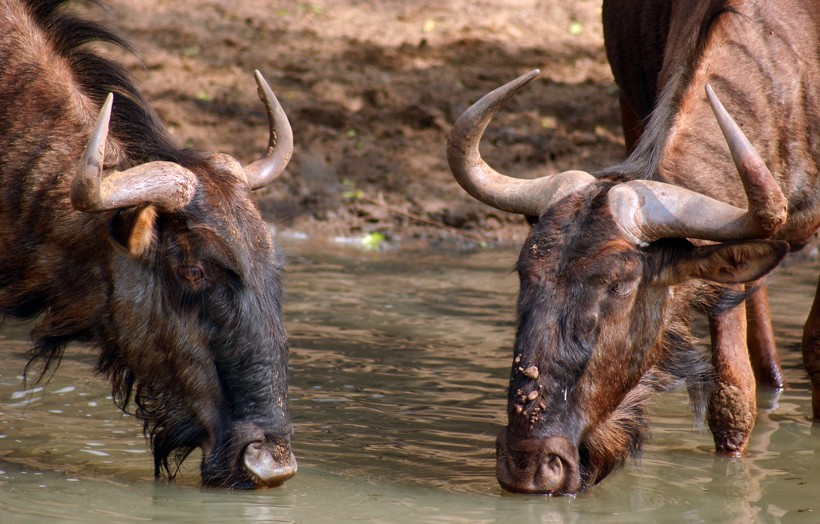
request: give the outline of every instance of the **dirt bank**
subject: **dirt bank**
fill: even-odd
[[[296,147],[292,163],[282,178],[257,195],[265,216],[283,232],[306,234],[317,238],[358,237],[374,231],[399,244],[454,242],[514,243],[527,233],[523,218],[493,210],[474,201],[452,180],[443,151],[448,130],[460,113],[484,93],[532,68],[541,68],[543,77],[510,103],[489,128],[482,152],[497,170],[525,178],[572,168],[592,169],[618,160],[623,152],[615,88],[603,49],[599,0],[430,1],[408,0],[317,0],[305,3],[263,0],[188,0],[114,0],[111,19],[139,49],[142,61],[122,56],[180,145],[228,153],[248,163],[263,151],[267,140],[265,114],[256,94],[252,70],[262,70],[291,119]]]

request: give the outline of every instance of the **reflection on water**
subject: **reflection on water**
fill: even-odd
[[[740,461],[715,458],[709,433],[693,426],[686,397],[679,393],[660,396],[653,414],[653,440],[642,457],[589,492],[573,498],[509,495],[500,490],[494,476],[494,439],[504,422],[505,390],[509,372],[517,278],[513,272],[515,250],[450,253],[366,253],[291,245],[285,314],[291,342],[291,409],[296,429],[294,446],[300,473],[283,487],[251,493],[200,489],[197,458],[192,455],[175,483],[154,482],[151,457],[136,421],[114,409],[105,383],[91,376],[94,354],[78,345],[70,347],[61,366],[47,385],[22,384],[29,326],[9,322],[0,331],[0,515],[12,522],[166,521],[185,522],[511,522],[681,522],[814,522],[820,520],[820,499],[814,495],[820,482],[820,432],[808,422],[810,396],[799,353],[800,335],[816,284],[817,262],[799,262],[776,273],[771,300],[789,388],[781,393],[759,392],[760,412],[748,456]]]

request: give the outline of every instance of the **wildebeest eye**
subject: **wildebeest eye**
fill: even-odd
[[[201,281],[205,278],[205,274],[202,268],[198,266],[194,265],[181,265],[178,269],[178,273],[183,279],[187,280],[192,283],[197,283]]]
[[[621,296],[625,296],[631,294],[635,289],[637,285],[633,282],[617,282],[610,287],[610,292],[614,295]]]

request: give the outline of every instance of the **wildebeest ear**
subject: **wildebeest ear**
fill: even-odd
[[[679,279],[692,278],[699,278],[725,284],[747,283],[759,279],[774,269],[789,251],[789,244],[784,241],[755,240],[748,241],[725,243],[698,247],[689,252],[684,259],[678,262],[674,271]]]
[[[148,205],[142,207],[126,209],[117,212],[111,224],[110,233],[112,245],[120,251],[132,257],[140,257],[144,255],[156,240],[155,226],[158,212],[154,206]]]

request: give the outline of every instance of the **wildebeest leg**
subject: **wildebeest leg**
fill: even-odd
[[[761,284],[755,293],[748,298],[746,309],[748,346],[749,356],[757,383],[761,385],[779,389],[785,386],[780,360],[774,338],[768,303],[768,293],[766,284]],[[750,283],[747,287],[754,285]]]
[[[803,361],[805,367],[810,377],[812,385],[812,416],[814,422],[820,422],[820,282],[808,317],[804,326],[802,343]]]
[[[745,303],[715,316],[710,315],[709,320],[712,345],[712,358],[716,376],[715,387],[709,399],[708,414],[709,426],[713,434],[717,452],[723,454],[740,454],[745,450],[756,416],[755,380],[748,354],[746,339],[746,318]]]

